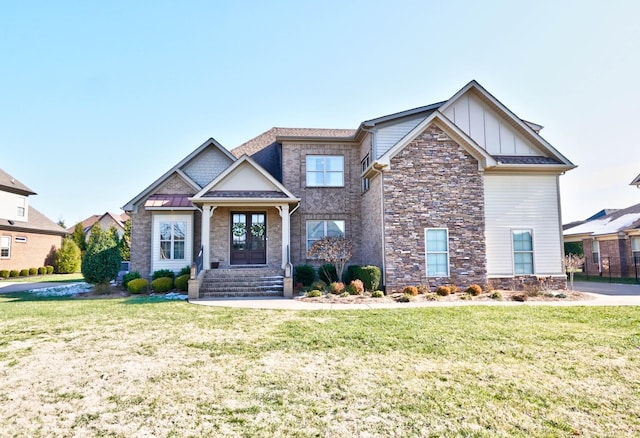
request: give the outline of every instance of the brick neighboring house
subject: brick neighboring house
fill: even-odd
[[[28,198],[36,193],[0,168],[0,270],[17,270],[42,267],[51,263],[51,256],[55,250],[61,246],[62,239],[67,233],[64,229],[31,206]]]
[[[517,276],[529,281],[548,276],[560,287],[565,287],[558,177],[575,166],[538,134],[542,126],[520,119],[476,82],[472,80],[449,100],[365,121],[356,130],[273,128],[228,152],[211,138],[122,207],[132,218],[131,268],[145,276],[162,267],[177,270],[195,261],[201,248],[205,272],[200,274],[201,295],[206,294],[207,276],[223,276],[228,268],[238,280],[253,271],[253,267],[270,268],[288,278],[291,266],[317,262],[306,257],[308,247],[322,236],[344,236],[355,242],[351,263],[379,265],[387,292],[397,291],[408,285],[454,283],[460,286],[490,282],[507,285]],[[208,270],[214,261],[220,269]]]
[[[115,226],[118,232],[120,239],[124,233],[124,226],[129,217],[126,213],[119,214],[107,212],[101,215],[93,215],[80,222],[83,228],[86,242],[88,242],[93,227],[97,224],[104,230],[108,230],[111,226]],[[74,231],[77,224],[67,229],[67,233],[72,234]]]

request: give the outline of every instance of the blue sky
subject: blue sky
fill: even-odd
[[[584,218],[603,208],[621,208],[640,202],[640,190],[627,184],[640,172],[640,143],[637,136],[640,116],[640,24],[640,1],[549,1],[525,2],[489,1],[248,1],[184,1],[36,2],[0,1],[0,167],[37,192],[30,203],[53,220],[63,219],[68,226],[93,214],[114,212],[211,136],[230,149],[274,126],[298,127],[356,128],[363,120],[447,99],[474,78],[520,117],[546,126],[541,134],[579,167],[560,178],[564,222]]]

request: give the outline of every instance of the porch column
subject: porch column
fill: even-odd
[[[282,269],[287,269],[288,255],[288,249],[290,246],[290,223],[289,208],[288,204],[277,207],[279,211],[282,221]]]
[[[210,269],[210,224],[211,216],[213,212],[210,205],[203,204],[202,213],[201,239],[203,250],[203,270]]]

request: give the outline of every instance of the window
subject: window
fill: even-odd
[[[631,240],[631,248],[635,263],[640,265],[640,237],[632,237]]]
[[[306,185],[309,187],[340,187],[344,186],[344,157],[340,156],[310,156],[306,156]]]
[[[308,220],[306,228],[306,247],[308,251],[313,244],[313,243],[325,237],[344,237],[345,225],[345,221],[341,220]]]
[[[18,199],[17,212],[17,216],[20,217],[24,217],[25,215],[25,209],[26,201],[24,197],[19,197]]]
[[[448,236],[448,230],[444,228],[427,228],[425,231],[425,241],[426,269],[427,277],[449,277],[449,272]]]
[[[16,236],[14,240],[18,243],[26,243],[27,241],[27,237],[25,236]]]
[[[532,234],[532,230],[513,230],[512,234],[514,257],[514,272],[516,275],[521,274],[533,274],[533,255]]]
[[[370,156],[367,154],[365,158],[361,161],[361,173],[363,173],[368,169],[370,162]],[[370,182],[369,178],[363,177],[361,179],[361,185],[362,193],[366,192],[369,188],[370,186]]]
[[[599,245],[599,241],[595,240],[592,240],[592,261],[594,264],[599,266],[599,262],[600,256],[599,257],[600,252]]]
[[[0,239],[0,258],[10,258],[10,253],[11,237],[9,236],[1,236]]]
[[[186,222],[160,222],[159,226],[160,234],[160,259],[167,259],[180,260],[185,259],[185,248],[186,226]]]

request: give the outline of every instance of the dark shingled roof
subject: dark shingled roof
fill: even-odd
[[[144,206],[152,208],[193,208],[193,204],[188,200],[189,197],[194,195],[176,194],[156,194],[149,197],[145,202]]]
[[[563,163],[555,159],[547,157],[535,156],[516,156],[501,155],[497,156],[494,156],[498,163],[503,164],[511,164],[536,165],[540,164],[545,165],[562,165]]]
[[[63,235],[68,234],[66,230],[31,206],[29,206],[28,215],[28,222],[14,221],[10,221],[6,219],[0,219],[0,229],[12,231],[17,231],[32,232],[46,234]]]
[[[204,197],[209,198],[259,198],[263,199],[278,198],[287,198],[288,196],[284,193],[277,191],[212,191],[207,193]]]
[[[25,185],[4,171],[5,170],[0,169],[0,190],[6,191],[23,195],[31,195],[36,193]]]

